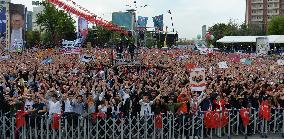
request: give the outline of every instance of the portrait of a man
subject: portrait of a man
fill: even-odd
[[[18,13],[15,13],[11,15],[11,41],[12,45],[15,41],[22,41],[23,39],[23,35],[22,33],[24,25],[24,20],[23,16]]]
[[[11,4],[10,7],[10,42],[11,46],[13,46],[17,43],[21,42],[22,43],[24,39],[23,36],[25,25],[25,16],[24,18],[25,12],[25,6],[20,4]]]

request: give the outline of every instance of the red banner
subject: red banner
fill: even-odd
[[[249,109],[242,108],[240,111],[240,115],[242,119],[244,127],[246,127],[249,123],[249,118],[250,120],[249,113]]]
[[[99,112],[101,113],[92,113],[92,116],[95,121],[98,117],[100,119],[107,118],[107,115],[103,113]]]

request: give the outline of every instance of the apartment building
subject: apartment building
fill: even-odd
[[[283,15],[284,13],[284,0],[246,0],[246,24],[255,25],[259,26],[260,27],[265,31],[267,30],[267,26],[268,22],[272,19],[273,16]]]

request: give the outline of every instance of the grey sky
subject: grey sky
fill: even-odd
[[[201,33],[201,26],[204,25],[211,26],[216,23],[221,22],[227,22],[231,19],[233,19],[240,23],[244,22],[245,18],[245,0],[136,0],[138,6],[147,4],[149,6],[145,8],[138,8],[138,15],[150,17],[148,21],[148,26],[153,26],[152,19],[151,17],[156,16],[154,15],[164,14],[165,26],[169,26],[169,30],[172,30],[171,26],[170,15],[167,13],[168,9],[172,11],[174,26],[175,30],[177,30],[182,38],[192,38]],[[123,11],[129,8],[124,5],[133,5],[133,0],[73,0],[77,3],[95,13],[99,16],[107,20],[111,20],[111,13],[117,11]],[[27,5],[28,9],[32,11],[32,5],[31,7],[32,0],[11,0],[12,2],[17,3],[21,3]]]

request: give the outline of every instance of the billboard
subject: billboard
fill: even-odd
[[[128,30],[132,30],[132,16],[130,12],[116,12],[112,13],[112,22],[117,25],[120,26],[124,27]]]
[[[5,35],[4,35],[6,32],[6,2],[5,0],[1,0],[0,3],[0,37],[5,37]]]
[[[11,49],[16,48],[16,49],[23,46],[24,37],[25,29],[25,21],[26,9],[24,5],[20,4],[15,4],[11,3],[9,4],[9,8],[10,26],[10,47],[13,48]]]
[[[81,37],[86,38],[88,34],[88,21],[85,19],[81,17],[79,17],[78,20],[78,37]]]

